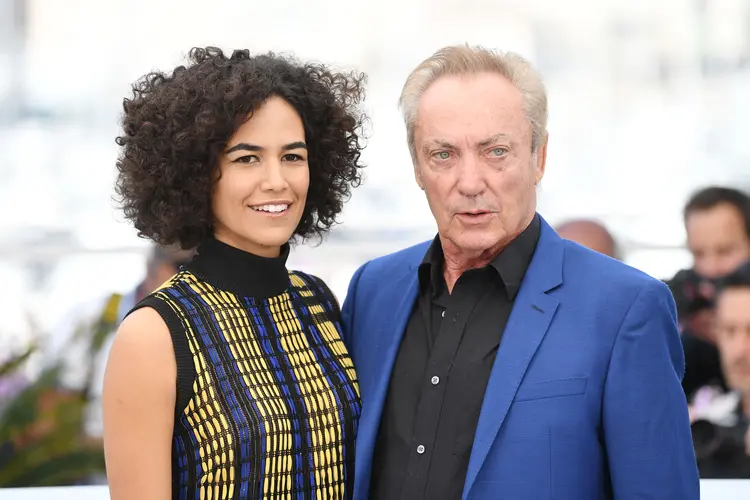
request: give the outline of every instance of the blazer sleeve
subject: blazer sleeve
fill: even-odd
[[[700,500],[699,477],[693,447],[686,398],[681,385],[685,362],[677,326],[674,300],[667,287],[655,280],[647,283],[641,290],[626,314],[614,343],[604,387],[603,416],[603,430],[614,499]]]
[[[367,262],[357,269],[350,281],[342,309],[341,314],[341,320],[343,340],[348,351],[353,359],[354,353],[354,339],[355,313],[357,305],[356,298],[360,279],[367,264]]]

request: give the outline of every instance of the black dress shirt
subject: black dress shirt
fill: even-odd
[[[707,385],[715,385],[724,391],[729,390],[721,366],[720,356],[716,345],[700,338],[687,330],[681,335],[685,359],[685,370],[682,382],[683,388],[688,399],[691,400],[699,389]]]
[[[443,274],[444,259],[439,237],[435,238],[418,270],[420,293],[406,329],[393,369],[377,439],[372,473],[371,496],[372,500],[449,500],[461,498],[471,450],[485,392],[501,338],[523,278],[535,250],[540,230],[540,218],[536,215],[529,227],[504,249],[488,267],[464,271],[449,294]]]

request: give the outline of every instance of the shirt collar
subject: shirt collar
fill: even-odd
[[[541,224],[539,214],[535,215],[528,227],[522,232],[493,259],[489,266],[497,272],[503,284],[509,299],[514,300],[520,288],[521,283],[535,251],[540,234]],[[437,293],[444,279],[443,275],[444,255],[439,235],[436,235],[427,251],[418,271],[420,290],[424,291],[429,285],[433,294]]]

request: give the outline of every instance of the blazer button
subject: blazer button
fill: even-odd
[[[424,454],[425,450],[425,447],[423,445],[419,445],[417,448],[417,453],[421,455]]]

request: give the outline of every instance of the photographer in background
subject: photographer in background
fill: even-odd
[[[750,196],[738,190],[722,187],[709,187],[696,192],[684,207],[684,220],[687,236],[687,245],[693,257],[693,268],[679,272],[668,283],[675,297],[683,338],[686,366],[683,385],[686,394],[690,399],[700,387],[712,384],[722,390],[726,390],[726,383],[723,376],[711,326],[714,314],[713,308],[716,291],[727,277],[737,270],[748,266],[750,259]]]
[[[714,338],[720,355],[722,369],[731,392],[724,394],[713,393],[709,400],[703,397],[700,391],[691,413],[693,436],[698,465],[702,478],[750,478],[750,433],[747,428],[750,417],[750,270],[744,269],[724,279],[716,297]]]

